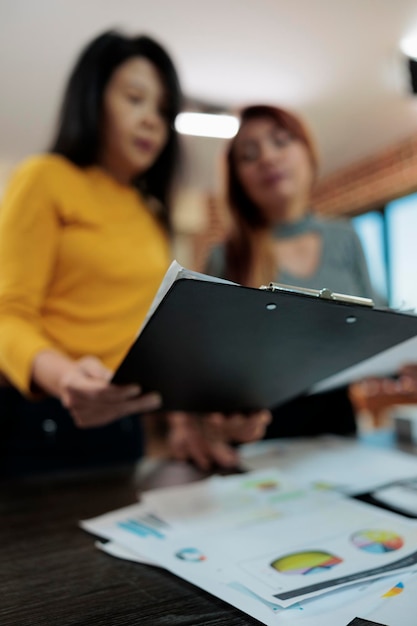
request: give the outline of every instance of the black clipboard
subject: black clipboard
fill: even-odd
[[[204,280],[197,278],[180,277],[173,282],[145,324],[113,378],[115,384],[139,383],[144,391],[159,391],[162,396],[164,410],[243,412],[274,407],[310,389],[317,383],[330,376],[417,335],[417,316],[374,307],[371,300],[332,293],[326,289],[318,291],[271,284],[260,289],[246,287],[212,279]]]

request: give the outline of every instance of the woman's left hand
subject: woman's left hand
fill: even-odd
[[[182,412],[170,412],[167,416],[169,426],[168,441],[169,452],[174,459],[186,461],[190,460],[203,470],[207,470],[213,465],[228,468],[236,467],[238,463],[238,452],[232,447],[231,443],[245,443],[261,439],[264,435],[267,426],[270,422],[272,417],[270,411],[264,410],[249,415],[235,414],[228,416],[217,413],[213,413],[201,416]]]

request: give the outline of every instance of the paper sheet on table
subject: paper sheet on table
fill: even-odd
[[[155,511],[155,499],[151,512],[145,504],[138,504],[80,524],[96,535],[115,541],[126,548],[157,562],[171,572],[213,594],[213,585],[226,601],[230,589],[246,590],[268,605],[284,607],[346,585],[367,580],[415,566],[417,559],[417,526],[398,516],[328,492],[314,492],[303,489],[282,488],[272,470],[263,474],[232,476],[235,495],[224,498],[227,490],[211,491],[204,510],[206,518],[203,525],[199,516],[183,525],[177,502],[168,521],[170,507],[165,507],[166,517],[162,518]],[[222,525],[218,523],[219,504],[229,509],[233,521]],[[253,506],[245,505],[237,516],[234,509],[242,500],[245,489]],[[195,499],[195,506],[201,506],[203,500],[200,496]],[[190,497],[187,504],[191,508],[194,499]],[[362,546],[372,542],[370,551]],[[186,498],[186,491],[182,488],[182,499]],[[217,479],[227,484],[228,478]],[[265,500],[260,507],[260,498]]]
[[[415,611],[415,600],[417,589],[417,572],[409,572],[404,574],[376,580],[340,590],[319,598],[303,602],[284,610],[279,616],[279,623],[297,626],[346,626],[356,617],[390,626],[415,626],[416,622]]]
[[[103,542],[101,541],[96,541],[94,545],[100,550],[114,557],[139,563],[159,567],[159,565],[157,562],[137,553],[133,552],[124,546],[112,541]]]
[[[249,589],[236,585],[234,589],[239,594],[236,606],[247,613],[267,624],[277,624],[275,615],[280,614],[279,622],[303,626],[317,626],[317,619],[320,619],[320,626],[344,626],[356,616],[380,621],[392,626],[415,626],[415,599],[417,592],[417,571],[400,575],[390,576],[341,589],[313,599],[298,603],[286,609],[267,605],[262,599],[251,593]],[[146,560],[141,556],[114,542],[110,541],[104,544],[100,541],[95,544],[99,549],[115,557],[141,563],[159,565]]]
[[[411,576],[399,578],[398,583],[386,591],[382,596],[377,606],[367,614],[363,615],[368,619],[376,622],[380,622],[389,626],[415,626],[417,621],[416,617],[417,577],[417,573]]]
[[[205,480],[191,484],[148,491],[142,494],[142,504],[158,518],[163,520],[176,529],[180,528],[184,532],[194,531],[202,534],[219,530],[222,532],[246,525],[254,524],[284,516],[301,515],[308,509],[309,513],[341,498],[340,494],[311,489],[310,486],[300,486],[299,482],[287,474],[275,469],[271,468],[265,470],[228,476],[213,476]]]
[[[314,386],[311,390],[313,392],[320,392],[346,385],[363,379],[368,377],[379,376],[389,376],[397,373],[403,365],[413,363],[417,363],[417,336],[406,341],[360,363],[321,381]]]
[[[357,441],[335,436],[324,436],[311,439],[302,439],[288,440],[282,439],[262,441],[241,446],[240,453],[243,467],[250,470],[258,470],[275,467],[281,470],[301,485],[315,485],[323,488],[335,489],[348,494],[365,493],[385,483],[408,478],[417,477],[417,457],[400,451],[379,449]]]

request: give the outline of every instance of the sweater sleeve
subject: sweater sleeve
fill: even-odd
[[[42,350],[54,347],[43,331],[42,318],[42,307],[46,291],[53,271],[60,224],[55,205],[48,188],[47,179],[48,160],[40,157],[28,161],[19,168],[11,180],[0,207],[0,371],[22,392],[29,393],[32,364],[35,355]]]

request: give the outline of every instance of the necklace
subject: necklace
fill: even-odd
[[[321,229],[319,220],[312,214],[308,213],[300,220],[292,222],[277,223],[273,228],[273,233],[276,238],[281,239],[285,239],[295,237],[299,235],[314,231],[320,231]]]

